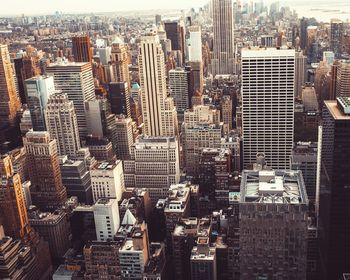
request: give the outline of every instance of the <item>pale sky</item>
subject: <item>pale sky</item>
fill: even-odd
[[[0,0],[0,15],[33,15],[52,14],[56,11],[67,13],[79,13],[133,11],[164,9],[177,9],[177,10],[202,7],[211,0]],[[327,21],[331,18],[339,18],[344,20],[350,18],[350,0],[287,0],[279,0],[280,6],[289,6],[292,10],[295,9],[299,16],[315,17],[318,19]],[[260,0],[240,0],[242,3],[251,2],[259,2]],[[267,5],[278,0],[262,0]],[[324,9],[333,11],[321,11]],[[315,11],[316,6],[319,10]]]
[[[94,12],[104,12],[108,11],[112,12],[117,11],[143,10],[158,9],[187,9],[193,7],[200,7],[206,4],[209,0],[7,0],[0,0],[1,5],[0,12],[1,15],[9,14],[14,15],[23,14],[51,14],[57,11],[77,13]],[[9,4],[5,4],[6,1]]]

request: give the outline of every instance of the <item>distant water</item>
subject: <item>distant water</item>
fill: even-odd
[[[335,18],[345,21],[350,20],[350,0],[328,0],[330,1],[320,0],[285,0],[286,1],[280,0],[280,6],[289,6],[291,9],[296,11],[299,17],[313,17],[320,21],[326,22],[330,22],[330,19]],[[268,4],[275,1],[272,0],[264,2]]]

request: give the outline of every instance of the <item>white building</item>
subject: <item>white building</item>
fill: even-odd
[[[54,80],[52,76],[36,76],[38,77],[33,77],[29,79],[25,80],[25,89],[28,108],[30,111],[33,129],[35,131],[42,131],[46,130],[45,123],[44,114],[44,110],[46,107],[50,96],[55,93]]]
[[[93,196],[93,201],[96,202],[100,198],[114,198],[118,201],[120,201],[122,197],[122,193],[124,192],[125,188],[124,179],[123,166],[122,161],[119,160],[114,163],[104,162],[98,164],[90,171],[91,175],[91,180]]]
[[[55,88],[67,94],[69,100],[73,101],[77,117],[78,124],[80,137],[83,138],[87,135],[87,125],[85,113],[85,101],[95,100],[95,90],[93,77],[91,65],[90,63],[76,63],[64,61],[60,61],[49,65],[46,70],[47,74],[52,75],[54,79]]]
[[[109,239],[113,239],[114,235],[116,234],[118,230],[120,225],[120,221],[118,203],[117,199],[101,198],[93,205],[93,209],[94,217],[96,231],[97,241],[105,241]]]
[[[178,113],[184,113],[182,112],[189,108],[189,88],[190,72],[182,68],[177,68],[169,71],[169,79],[170,95],[174,100],[175,105]]]
[[[167,98],[167,94],[164,56],[158,36],[154,33],[150,33],[146,36],[142,36],[139,53],[139,68],[140,78],[142,111],[145,130],[145,135],[152,136],[174,136],[178,134],[177,123],[177,118],[176,109],[172,100],[172,98]]]
[[[294,120],[294,89],[295,67],[295,50],[289,49],[279,49],[269,48],[267,49],[242,50],[242,87],[241,91],[242,99],[242,115],[244,168],[255,162],[257,153],[263,153],[265,154],[268,165],[275,169],[289,169],[290,165],[289,160],[293,146]]]
[[[211,0],[212,7],[213,27],[214,38],[213,39],[213,57],[211,61],[212,65],[212,73],[214,77],[218,74],[234,74],[234,32],[233,9],[232,0]]]
[[[190,61],[194,62],[194,61],[198,62],[202,62],[202,44],[201,31],[201,27],[199,26],[192,26],[188,27],[189,37],[187,41],[188,59]]]
[[[180,166],[178,140],[174,137],[155,137],[139,136],[136,140],[131,149],[131,160],[124,160],[125,182],[126,187],[148,188],[152,202],[156,202],[160,198],[167,197],[167,193],[170,185],[179,183],[180,177]]]
[[[67,94],[54,94],[49,98],[45,112],[45,119],[47,131],[49,132],[51,138],[57,140],[59,154],[61,155],[75,156],[77,152],[81,147],[80,143],[78,126],[76,113],[74,107],[73,102],[68,100]]]

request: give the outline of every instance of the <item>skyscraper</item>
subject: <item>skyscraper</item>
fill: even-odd
[[[128,49],[127,44],[125,44],[119,37],[115,37],[117,38],[112,42],[111,59],[113,67],[114,75],[114,81],[117,82],[123,83],[127,83],[129,88],[130,88],[129,67],[128,69],[129,63]]]
[[[308,200],[301,171],[269,170],[244,170],[242,176],[239,205],[240,213],[239,217],[240,231],[239,242],[240,240],[240,279],[244,280],[253,279],[306,279],[307,227],[308,222],[307,218]]]
[[[166,21],[168,22],[164,22],[164,28],[166,32],[166,36],[171,42],[171,49],[174,51],[180,51],[181,57],[179,60],[180,64],[177,66],[181,66],[185,59],[185,36],[183,24],[182,22],[174,21]]]
[[[168,193],[169,185],[179,183],[180,177],[180,170],[179,147],[176,137],[155,137],[139,136],[136,140],[131,149],[131,160],[124,160],[125,187],[130,187],[145,188],[149,190],[152,203],[156,203],[158,199],[162,198]]]
[[[10,58],[7,45],[0,45],[0,128],[7,125],[11,125],[15,124],[17,112],[20,109],[21,105],[20,101],[17,95],[16,89],[14,69],[13,69]]]
[[[177,135],[177,121],[176,110],[172,98],[167,98],[164,57],[158,36],[153,32],[142,37],[139,55],[139,61],[141,88],[141,93],[142,111],[145,128],[145,134],[149,136],[173,136]]]
[[[127,117],[131,117],[130,98],[130,93],[129,86],[127,82],[110,82],[108,88],[109,86],[108,94],[109,100],[111,107],[111,111],[112,113],[117,115],[122,114],[126,116]]]
[[[133,122],[131,118],[120,117],[116,117],[116,139],[117,143],[116,147],[117,157],[119,159],[125,160],[126,159],[130,159],[131,155],[131,146],[132,146],[134,142],[133,133]]]
[[[87,35],[85,36],[77,36],[72,38],[72,50],[75,62],[87,62],[91,63],[92,61],[92,53],[90,39]]]
[[[213,76],[220,74],[234,74],[234,30],[233,11],[232,0],[212,0],[213,34],[214,32],[213,45],[213,57],[211,61],[212,65],[212,72]]]
[[[295,63],[295,97],[297,97],[301,98],[302,88],[304,86],[306,73],[306,60],[307,62],[306,56],[304,56],[302,51],[296,52]]]
[[[67,94],[69,100],[73,102],[77,117],[80,138],[84,138],[87,134],[87,124],[85,112],[85,102],[88,101],[95,100],[94,82],[90,63],[72,63],[64,61],[52,64],[47,67],[47,74],[53,75],[54,79],[55,88]]]
[[[331,34],[330,39],[331,47],[334,53],[336,58],[340,58],[342,53],[342,45],[344,29],[344,23],[340,20],[336,19],[332,19],[331,22]]]
[[[93,197],[94,202],[101,198],[109,198],[116,199],[116,201],[121,201],[123,192],[125,191],[124,177],[123,168],[123,162],[119,160],[114,162],[100,162],[92,168],[90,172],[91,176],[91,181]]]
[[[241,88],[242,100],[243,144],[244,168],[255,162],[257,153],[261,152],[265,154],[268,165],[276,169],[289,169],[289,160],[293,145],[294,121],[294,86],[295,64],[295,50],[276,49],[272,49],[242,50],[242,90]]]
[[[45,118],[47,131],[49,132],[51,139],[56,139],[58,146],[58,153],[61,155],[67,155],[71,157],[75,156],[78,150],[81,148],[80,143],[78,127],[77,119],[73,103],[73,101],[69,101],[67,94],[54,94],[49,98],[45,112]]]
[[[22,190],[22,186],[21,181],[19,174],[15,173],[12,164],[10,157],[7,155],[5,155],[0,157],[0,213],[6,235],[14,238],[19,239],[23,238],[30,230],[26,208],[26,206]]]
[[[348,271],[350,266],[350,228],[347,222],[350,218],[350,194],[349,190],[350,182],[350,160],[349,162],[350,150],[349,140],[350,134],[350,101],[349,97],[338,97],[336,101],[325,101],[323,112],[322,141],[321,154],[321,174],[319,214],[320,240],[322,271],[323,279],[339,279],[344,271]]]
[[[30,112],[32,122],[33,130],[36,131],[42,131],[46,130],[45,120],[44,115],[44,111],[47,105],[48,100],[51,95],[55,93],[54,79],[50,76],[36,76],[38,77],[33,77],[29,79],[25,80],[25,89],[27,105]]]
[[[176,108],[178,114],[183,114],[184,111],[189,108],[189,94],[190,86],[189,88],[190,82],[190,72],[185,69],[181,68],[177,68],[169,71],[169,78],[170,96],[173,97]]]
[[[190,26],[188,29],[189,35],[189,39],[187,40],[188,56],[188,60],[194,62],[194,61],[198,62],[202,62],[202,44],[201,31],[201,27],[199,26]]]
[[[59,164],[59,157],[57,149],[57,144],[55,139],[50,139],[50,136],[48,132],[39,132],[29,131],[23,139],[24,146],[26,150],[28,162],[30,168],[30,172],[29,176],[32,184],[31,187],[31,192],[33,204],[44,210],[53,210],[60,206],[62,206],[66,201],[67,196],[65,187],[63,186]]]
[[[345,62],[340,62],[339,68],[338,66],[336,71],[337,75],[336,82],[336,95],[337,97],[342,96],[350,96],[350,62],[347,62],[343,61]]]

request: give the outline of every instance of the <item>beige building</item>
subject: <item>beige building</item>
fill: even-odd
[[[177,139],[174,137],[155,137],[139,136],[131,149],[131,160],[125,160],[124,163],[125,183],[126,187],[130,187],[145,188],[149,190],[151,199],[153,204],[156,203],[159,198],[167,197],[167,193],[170,185],[179,183],[180,178],[179,147]]]
[[[19,111],[21,104],[19,98],[17,94],[15,81],[14,77],[15,73],[11,63],[10,57],[7,45],[0,45],[0,127],[7,125],[13,125],[16,119],[17,111]]]
[[[67,94],[55,94],[50,96],[45,112],[45,117],[46,127],[52,139],[56,139],[58,146],[58,151],[60,155],[75,156],[78,150],[81,148],[79,136],[78,124],[74,106],[72,101],[69,101]]]
[[[141,40],[139,55],[139,68],[141,88],[141,98],[143,119],[145,128],[145,135],[152,136],[175,136],[178,134],[176,109],[172,98],[167,97],[164,55],[162,49],[158,36],[154,33],[148,33],[147,35],[142,37]]]

